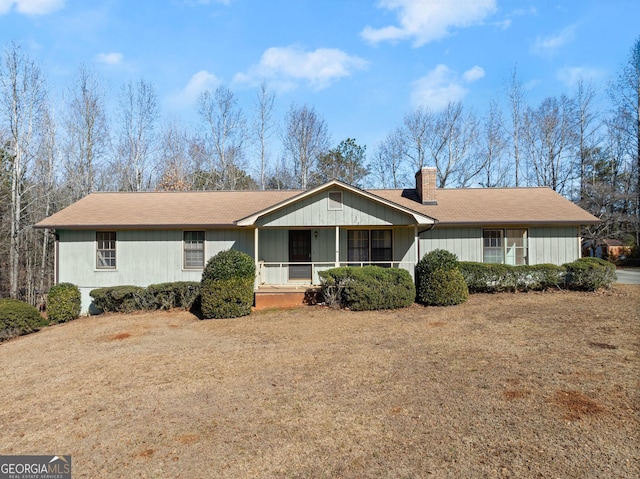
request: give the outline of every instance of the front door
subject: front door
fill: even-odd
[[[306,264],[289,264],[289,281],[311,281],[311,251],[311,230],[289,230],[289,263],[308,263]]]

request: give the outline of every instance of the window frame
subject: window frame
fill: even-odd
[[[393,228],[375,228],[371,229],[347,229],[347,263],[355,263],[370,264],[382,266],[386,264],[392,265],[393,259]],[[366,241],[366,245],[367,259],[352,259],[353,257],[351,253],[353,249],[350,244],[351,240],[351,235],[357,233],[362,234],[362,232],[366,232],[366,238],[362,238],[357,241]],[[374,240],[372,237],[373,232],[390,232],[390,246],[378,247],[373,247]],[[380,259],[372,260],[372,250],[381,250],[389,252],[389,259]],[[356,249],[361,252],[364,247],[360,247]]]
[[[482,233],[482,259],[483,263],[492,264],[525,265],[529,265],[529,233],[528,228],[521,227],[517,228],[483,228]],[[488,256],[495,258],[497,255],[487,255],[488,251],[500,251],[500,261],[487,261]],[[509,233],[520,232],[518,236],[510,236]],[[499,236],[495,236],[487,235],[487,233],[499,233]],[[492,240],[499,240],[497,244],[492,244]],[[508,260],[512,257],[516,259],[512,262]],[[487,246],[487,240],[489,240],[489,246]],[[517,245],[520,241],[521,245]]]
[[[182,235],[182,266],[183,270],[194,271],[203,270],[205,265],[206,236],[206,232],[203,230],[183,230]],[[187,259],[187,253],[202,251],[202,262],[197,266],[189,265]],[[195,241],[192,239],[187,240],[187,234],[192,234],[195,233],[201,233],[201,239],[197,238]],[[186,246],[194,244],[201,245],[200,247],[191,249]]]
[[[112,271],[117,269],[118,260],[117,259],[117,253],[118,249],[117,244],[117,231],[110,230],[108,231],[96,231],[95,238],[95,248],[96,254],[95,269],[101,271]],[[104,252],[109,252],[108,258],[104,256]],[[105,265],[106,263],[113,261],[113,265]],[[106,245],[104,244],[108,242],[107,247],[100,247]],[[107,235],[112,235],[112,237],[104,237]],[[102,254],[102,266],[101,264],[101,252]]]

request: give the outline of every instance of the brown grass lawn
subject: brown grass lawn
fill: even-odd
[[[200,321],[184,312],[89,317],[0,344],[0,454],[72,454],[74,478],[421,478],[425,477],[640,478],[640,286],[618,285],[610,292],[475,295],[463,306],[446,308],[412,307],[404,310],[366,313],[333,310],[320,307],[264,312],[233,320]]]

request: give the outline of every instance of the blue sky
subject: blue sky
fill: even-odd
[[[40,63],[48,77],[51,91],[60,97],[82,62],[99,75],[113,100],[121,84],[143,78],[157,88],[163,119],[177,118],[197,126],[195,99],[200,91],[223,85],[235,92],[245,113],[250,115],[262,79],[276,92],[276,117],[281,119],[292,103],[312,105],[327,122],[334,145],[351,136],[372,155],[378,142],[402,122],[403,115],[421,105],[437,110],[451,100],[459,100],[482,116],[492,98],[503,99],[503,86],[515,66],[525,87],[527,103],[535,105],[547,96],[570,94],[579,75],[592,82],[605,99],[604,88],[627,58],[631,46],[639,34],[640,3],[636,0],[563,0],[555,1],[501,0],[67,0],[0,0],[0,46],[17,40],[31,57]]]

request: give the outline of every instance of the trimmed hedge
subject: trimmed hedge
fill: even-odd
[[[2,341],[33,332],[43,326],[47,325],[48,321],[42,317],[36,308],[24,302],[13,299],[0,299],[0,341]]]
[[[416,266],[417,290],[417,301],[425,305],[442,306],[448,306],[462,304],[468,299],[469,293],[464,277],[458,268],[458,261],[456,255],[445,250],[438,249],[425,254]]]
[[[201,284],[201,309],[203,318],[207,319],[216,318],[228,318],[244,316],[250,314],[254,299],[255,267],[254,260],[248,255],[236,250],[226,250],[220,252],[209,259],[203,272]]]
[[[254,299],[254,278],[230,278],[232,279],[208,280],[202,283],[201,292],[201,306],[202,316],[207,319],[214,319],[231,318],[245,316],[250,314]]]
[[[70,283],[60,283],[51,287],[47,296],[47,316],[50,322],[55,323],[61,323],[77,319],[80,315],[81,309],[81,295],[78,287]]]
[[[527,265],[510,266],[512,265],[471,262],[459,262],[459,268],[471,293],[492,293],[506,291],[536,291],[560,287],[563,282],[564,268],[553,264]]]
[[[610,288],[616,278],[614,265],[606,261],[595,258],[583,258],[560,266],[549,264],[511,266],[502,264],[492,264],[472,262],[462,262],[458,264],[471,293],[491,293],[507,291],[537,291],[552,288],[565,288],[574,290],[593,291],[602,288]]]
[[[170,282],[150,285],[146,288],[144,295],[146,309],[155,310],[166,310],[175,308],[179,308],[189,310],[199,302],[200,290],[200,282]]]
[[[203,271],[202,278],[202,282],[209,280],[223,280],[237,278],[255,278],[255,262],[248,254],[235,250],[231,249],[222,251],[210,258]]]
[[[145,292],[146,288],[137,286],[123,285],[125,286],[108,287],[95,289],[90,292],[90,296],[93,298],[93,302],[95,306],[105,312],[130,312],[147,309],[146,304]]]
[[[355,311],[369,310],[396,309],[410,306],[415,300],[415,285],[408,271],[397,268],[385,268],[377,266],[364,266],[362,267],[343,267],[330,269],[318,273],[321,279],[322,291],[326,303],[333,306],[345,307]]]
[[[604,260],[590,257],[585,257],[570,263],[563,265],[566,270],[565,284],[568,289],[586,291],[594,291],[601,288],[605,288],[609,289],[617,277],[615,265]]]
[[[95,306],[105,312],[131,312],[141,310],[166,310],[174,308],[189,310],[198,305],[200,293],[200,282],[171,282],[150,285],[146,287],[130,286],[119,286],[94,289],[90,293]]]

